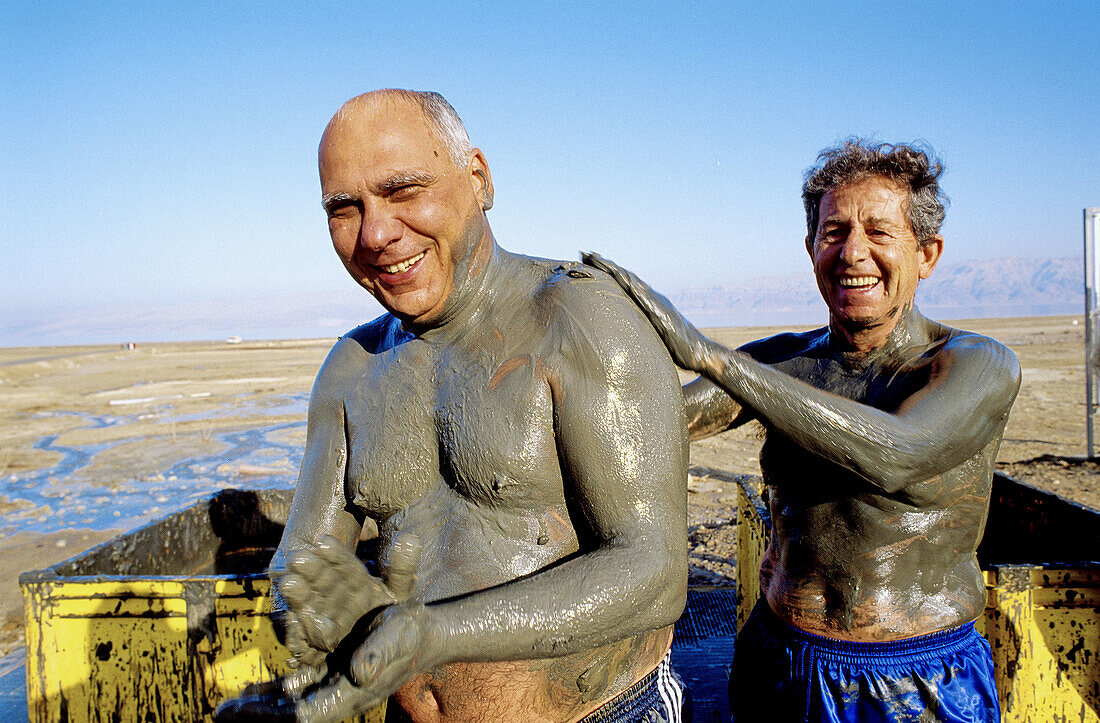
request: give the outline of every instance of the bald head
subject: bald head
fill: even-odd
[[[329,122],[325,135],[329,134],[330,129],[364,113],[375,113],[389,105],[401,105],[412,106],[418,109],[454,164],[459,167],[465,167],[472,146],[462,120],[454,109],[441,94],[433,91],[414,91],[402,89],[380,89],[357,96],[344,104]]]
[[[321,140],[318,163],[323,205],[335,251],[355,280],[374,295],[385,308],[406,322],[428,325],[445,316],[444,311],[464,293],[473,260],[487,258],[493,243],[485,213],[492,205],[493,191],[488,167],[481,150],[470,148],[460,121],[439,95],[385,89],[351,99],[330,121]],[[456,148],[454,128],[461,135]]]

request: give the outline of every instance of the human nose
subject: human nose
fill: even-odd
[[[365,208],[363,213],[358,242],[364,248],[373,252],[379,252],[383,250],[391,243],[400,239],[403,234],[403,227],[400,221],[383,209],[375,208]]]
[[[843,244],[840,255],[840,259],[848,266],[852,266],[868,257],[869,244],[869,240],[864,232],[860,229],[852,229],[847,235]]]

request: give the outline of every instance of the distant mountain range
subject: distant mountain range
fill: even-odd
[[[216,301],[186,302],[174,305],[83,308],[52,316],[28,314],[0,317],[0,346],[19,346],[219,339],[237,335],[247,339],[334,337],[380,314],[382,310],[367,293],[349,285],[331,292]],[[1083,314],[1083,272],[1080,258],[1033,259],[1001,258],[941,265],[918,289],[918,306],[931,317],[942,319]],[[824,324],[827,315],[808,264],[804,272],[765,277],[735,284],[664,291],[685,314],[699,326],[736,326],[790,324]]]
[[[930,278],[920,283],[917,296],[918,307],[930,317],[946,319],[1058,315],[1083,313],[1083,272],[1081,259],[1071,257],[1050,259],[1004,258],[966,261],[953,264],[941,263]],[[765,277],[738,284],[684,289],[667,295],[687,317],[702,326],[734,326],[788,324],[824,324],[828,313],[819,293],[809,264],[804,272]]]

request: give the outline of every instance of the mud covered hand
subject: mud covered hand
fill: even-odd
[[[411,678],[447,662],[443,650],[445,641],[428,608],[419,602],[407,601],[386,608],[373,621],[368,635],[351,657],[350,676],[373,705],[385,699]]]
[[[220,704],[213,719],[218,723],[268,722],[303,723],[336,723],[368,710],[382,701],[375,701],[342,674],[338,674],[327,679],[317,688],[304,695],[291,695],[288,691],[275,689],[254,691]]]
[[[214,715],[217,723],[239,723],[245,721],[278,721],[312,723],[334,723],[364,712],[380,704],[409,679],[440,664],[441,640],[424,605],[414,602],[401,602],[384,609],[373,622],[365,639],[353,654],[348,669],[351,675],[340,672],[330,675],[304,691],[292,692],[287,684],[249,693],[222,704]]]
[[[289,609],[278,593],[276,587],[275,603],[271,615],[277,638],[288,650],[291,655],[287,662],[290,668],[304,673],[311,670],[320,670],[317,680],[323,675],[326,655],[325,651],[311,647],[307,639],[304,627],[296,613]]]
[[[702,373],[713,352],[714,343],[706,337],[680,314],[668,299],[655,291],[647,284],[631,272],[593,252],[586,252],[581,255],[584,263],[610,275],[634,301],[648,318],[668,348],[675,363],[682,368]]]
[[[286,555],[285,570],[272,571],[278,596],[284,601],[286,609],[277,613],[284,637],[284,642],[291,654],[290,666],[318,667],[323,663],[325,656],[336,648],[362,617],[381,607],[405,600],[412,594],[420,548],[417,536],[408,533],[395,538],[381,578],[371,574],[353,552],[332,537],[323,537],[315,549],[292,551]]]

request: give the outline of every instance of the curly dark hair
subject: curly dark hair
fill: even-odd
[[[908,189],[907,217],[912,231],[921,245],[926,245],[939,232],[949,200],[939,187],[938,179],[943,172],[943,165],[928,145],[923,143],[907,144],[874,143],[867,139],[852,137],[835,147],[827,148],[819,153],[816,164],[805,173],[802,196],[806,213],[809,238],[813,239],[816,235],[820,200],[828,191],[875,176],[887,178]]]

